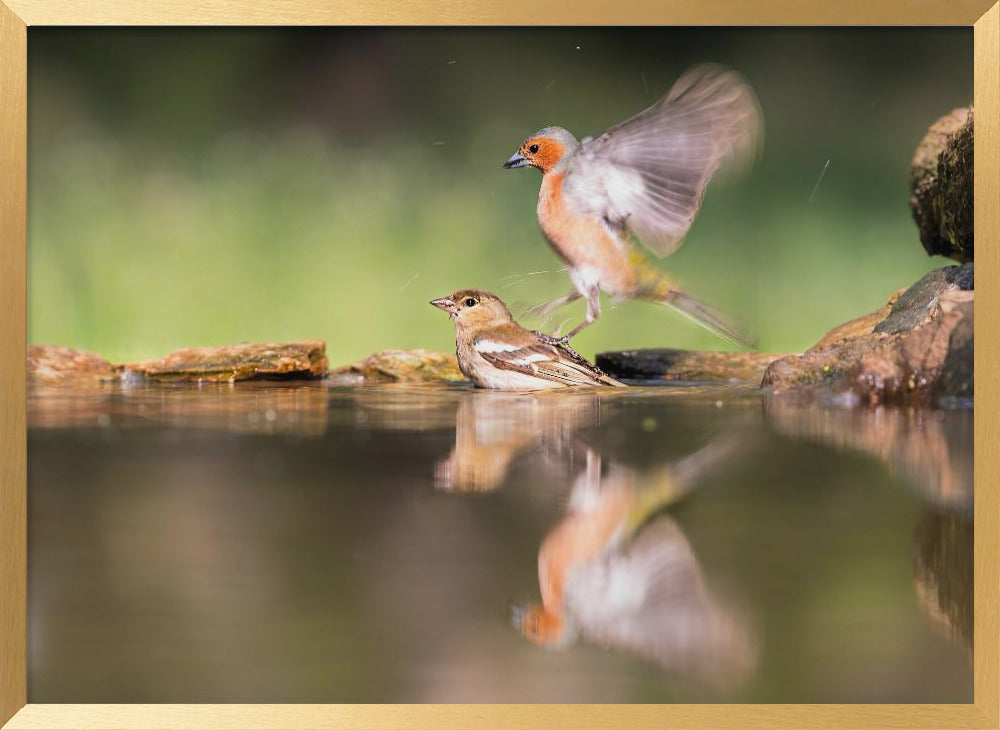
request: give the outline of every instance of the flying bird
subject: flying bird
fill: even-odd
[[[686,72],[664,97],[643,111],[600,134],[580,140],[561,126],[548,126],[529,136],[504,165],[505,169],[533,166],[543,173],[536,212],[543,234],[558,255],[568,263],[573,292],[542,307],[543,314],[583,296],[587,302],[586,319],[563,338],[564,342],[600,317],[600,291],[615,297],[647,299],[673,307],[735,345],[751,350],[752,341],[725,317],[681,289],[679,285],[654,267],[647,256],[631,242],[634,237],[655,254],[666,256],[678,250],[700,206],[706,186],[715,173],[748,167],[760,153],[763,120],[755,94],[738,73],[715,65],[701,65]]]
[[[565,343],[542,333],[525,329],[516,323],[506,305],[492,293],[472,289],[458,291],[446,297],[432,300],[431,304],[449,313],[455,325],[457,360],[462,373],[479,387],[506,390],[531,390],[580,386],[624,386],[589,363]]]

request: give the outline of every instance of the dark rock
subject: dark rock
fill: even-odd
[[[973,206],[973,109],[969,107],[954,110],[940,119],[932,126],[919,144],[911,164],[911,190],[910,207],[919,229],[921,242],[929,255],[943,255],[961,262],[972,261],[974,257]]]
[[[769,364],[782,356],[763,353],[696,351],[663,348],[607,352],[596,355],[596,366],[614,378],[630,380],[675,380],[731,383],[736,382],[758,384]]]
[[[29,345],[27,349],[27,375],[29,383],[43,382],[48,383],[88,380],[96,382],[116,379],[115,369],[109,362],[92,353],[61,346],[45,345]]]
[[[171,353],[164,358],[126,364],[124,370],[126,375],[133,374],[152,379],[176,381],[231,381],[271,378],[293,379],[300,378],[320,378],[326,373],[328,365],[325,353],[325,343],[321,341],[304,341],[290,343],[268,344],[249,343],[231,346],[183,349]]]
[[[457,382],[466,380],[459,369],[455,355],[420,349],[412,350],[383,350],[355,363],[335,369],[329,373],[328,382],[338,385],[356,385],[376,383],[399,382],[415,383],[448,382]]]
[[[969,262],[960,266],[950,266],[931,271],[899,295],[892,304],[890,312],[881,323],[874,327],[875,332],[894,334],[910,331],[927,321],[936,297],[945,291],[955,288],[966,291],[974,290],[974,264]]]

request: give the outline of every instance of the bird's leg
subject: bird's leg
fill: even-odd
[[[595,285],[588,288],[586,293],[587,305],[586,319],[566,335],[559,339],[561,343],[566,344],[573,337],[586,327],[596,321],[600,315],[600,288]]]
[[[575,289],[565,296],[561,297],[531,308],[529,311],[530,314],[537,314],[541,319],[546,319],[557,309],[581,297],[581,293]]]
[[[570,511],[591,511],[598,502],[601,490],[601,470],[602,462],[600,454],[592,449],[587,449],[585,469],[575,480],[572,489],[569,502]]]

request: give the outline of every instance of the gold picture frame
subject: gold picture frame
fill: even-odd
[[[580,0],[562,7],[547,7],[521,0],[486,0],[449,4],[439,0],[408,0],[392,3],[256,0],[88,0],[0,0],[0,308],[0,536],[0,723],[5,728],[366,727],[698,727],[835,728],[878,727],[997,728],[1000,724],[1000,495],[995,481],[1000,469],[1000,420],[992,409],[1000,384],[1000,368],[991,346],[978,348],[975,358],[979,407],[975,416],[975,563],[974,704],[965,705],[920,704],[904,705],[171,705],[27,704],[26,614],[27,543],[25,362],[26,354],[27,44],[28,26],[67,25],[471,25],[545,24],[574,25],[962,25],[975,27],[975,232],[979,257],[979,342],[994,343],[1000,326],[1000,19],[1000,4],[990,0],[847,0],[836,3],[802,3],[791,0],[757,0],[751,4],[727,0],[651,0],[619,4],[598,0]]]

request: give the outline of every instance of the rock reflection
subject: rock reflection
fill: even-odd
[[[971,516],[958,513],[943,513],[930,509],[926,509],[914,532],[912,556],[915,588],[921,604],[933,621],[943,627],[948,635],[972,657],[974,620],[973,523]]]
[[[921,607],[971,659],[973,650],[974,606],[973,573],[973,412],[969,410],[941,410],[893,408],[847,409],[777,398],[767,400],[767,413],[772,427],[780,433],[794,438],[815,440],[839,448],[848,448],[874,455],[921,493],[926,501],[912,537],[912,561],[915,590]]]
[[[329,396],[327,388],[315,383],[286,385],[276,382],[263,381],[240,383],[214,383],[203,386],[145,383],[134,385],[110,384],[30,387],[28,391],[27,404],[28,425],[32,428],[70,428],[162,426],[264,434],[292,433],[307,436],[320,436],[326,432]]]
[[[602,471],[601,458],[592,451],[587,454],[587,467],[574,484],[566,515],[546,536],[538,553],[538,574],[541,603],[512,608],[512,623],[526,638],[538,644],[558,649],[580,640],[639,656],[656,663],[679,681],[731,690],[746,680],[756,663],[757,642],[744,615],[709,592],[695,553],[678,524],[661,511],[695,486],[705,473],[731,457],[738,442],[725,437],[672,466],[642,473],[615,464]]]
[[[330,410],[341,415],[350,414],[353,421],[347,425],[382,431],[424,431],[453,427],[457,404],[471,393],[469,388],[443,385],[421,385],[393,384],[348,388],[330,388]]]
[[[902,476],[932,502],[948,507],[966,507],[971,505],[973,496],[973,415],[971,411],[952,411],[895,408],[851,409],[812,404],[803,404],[783,398],[771,398],[766,401],[766,412],[771,427],[777,432],[795,439],[809,439],[840,448],[849,448],[874,455]]]

